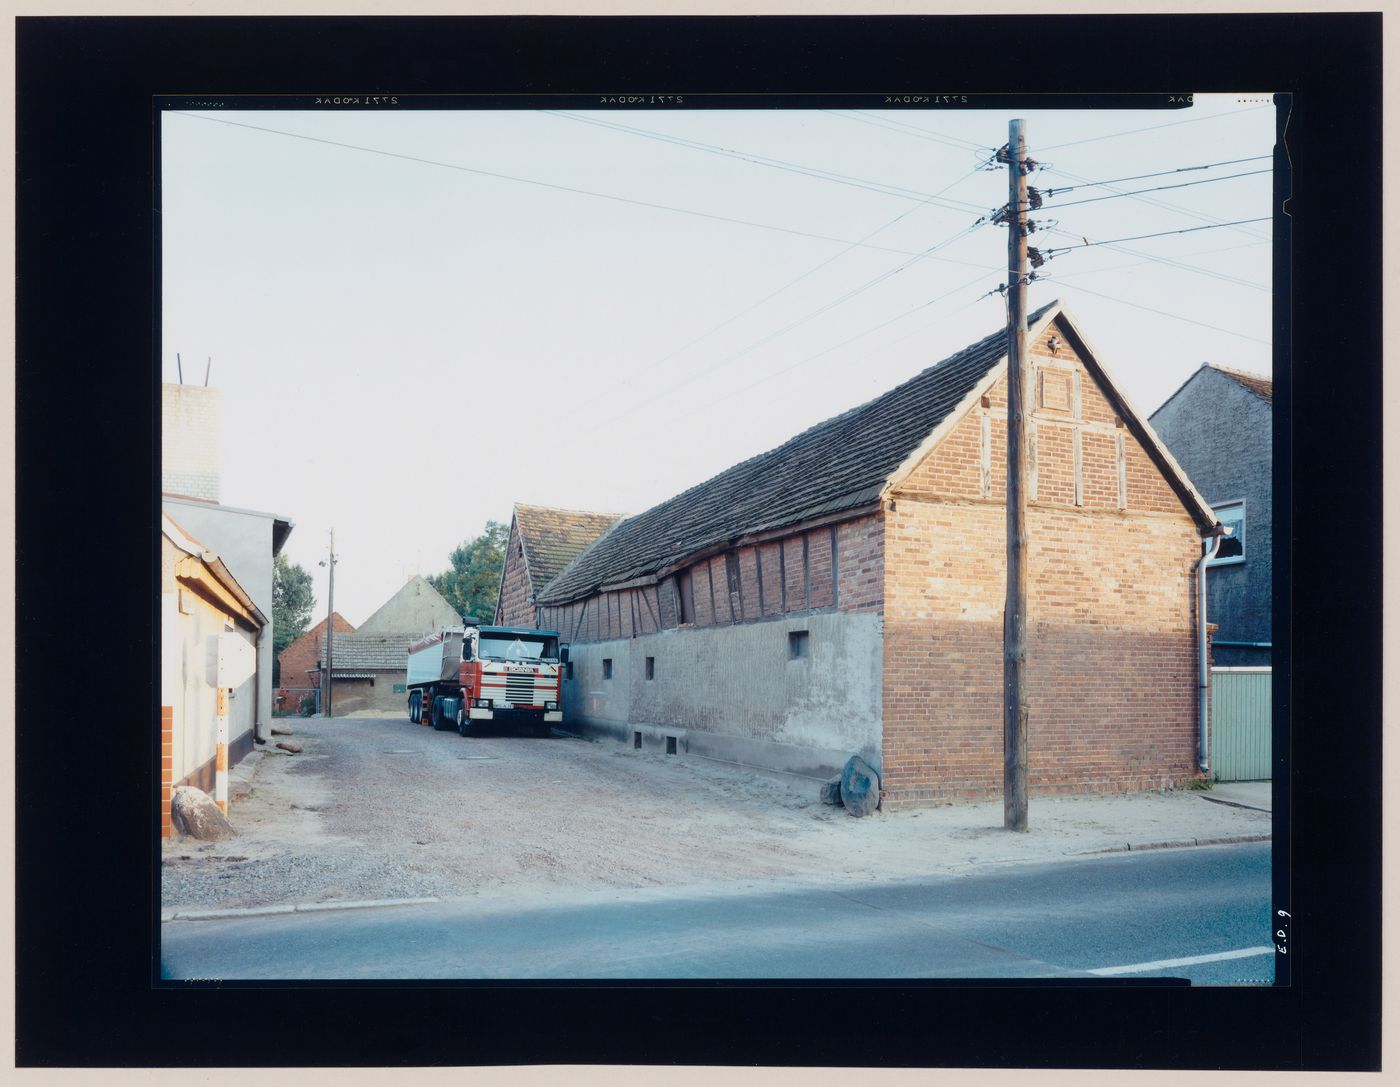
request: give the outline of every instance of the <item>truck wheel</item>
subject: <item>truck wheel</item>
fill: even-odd
[[[465,738],[470,734],[471,722],[465,703],[458,710],[456,720],[456,725],[459,735]]]
[[[410,723],[416,723],[416,718],[417,692],[413,692],[408,699],[408,716]]]
[[[442,727],[441,720],[441,704],[439,698],[434,698],[431,703],[429,719],[432,727],[435,731],[440,731]]]

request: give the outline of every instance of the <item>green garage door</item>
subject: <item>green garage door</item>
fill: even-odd
[[[1212,668],[1211,675],[1210,763],[1213,778],[1218,781],[1270,780],[1272,775],[1271,751],[1272,729],[1271,695],[1272,689],[1272,668]]]

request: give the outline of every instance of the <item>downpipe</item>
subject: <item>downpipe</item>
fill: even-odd
[[[1196,566],[1197,594],[1197,625],[1198,651],[1199,739],[1198,764],[1201,772],[1208,775],[1210,771],[1209,756],[1209,679],[1207,621],[1207,584],[1206,573],[1208,565],[1215,556],[1224,537],[1233,531],[1229,526],[1216,526],[1222,530],[1203,540],[1203,553]]]

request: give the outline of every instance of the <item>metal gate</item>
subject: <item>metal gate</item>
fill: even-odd
[[[1272,776],[1272,667],[1218,667],[1211,670],[1210,766],[1213,778],[1218,781],[1270,780]]]

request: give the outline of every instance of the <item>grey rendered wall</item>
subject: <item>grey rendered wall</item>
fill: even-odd
[[[714,628],[685,628],[625,639],[571,646],[574,679],[564,682],[565,726],[631,743],[635,732],[642,732],[644,744],[662,744],[668,736],[676,736],[678,751],[821,778],[836,773],[853,753],[880,764],[883,641],[881,619],[877,614],[829,612]],[[789,632],[808,631],[808,655],[791,660]],[[646,680],[646,657],[655,657],[655,680]],[[603,679],[603,659],[613,660],[612,679]]]
[[[1246,560],[1242,563],[1211,567],[1208,572],[1208,620],[1219,625],[1216,641],[1272,642],[1272,406],[1223,373],[1203,367],[1180,391],[1150,418],[1151,424],[1203,497],[1213,505],[1244,498],[1246,513]],[[1269,664],[1271,651],[1215,645],[1214,662],[1222,666]]]
[[[271,629],[273,568],[274,564],[272,534],[275,517],[271,514],[165,499],[163,509],[181,528],[218,555],[251,599],[269,620],[269,626],[262,631],[259,641],[256,709],[257,735],[267,738],[270,734],[272,699],[273,634]]]

